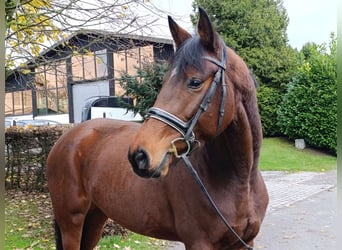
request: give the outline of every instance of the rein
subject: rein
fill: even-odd
[[[221,212],[205,187],[199,176],[197,172],[192,165],[192,164],[188,157],[184,154],[181,156],[185,163],[192,176],[193,176],[201,190],[202,191],[209,202],[214,209],[217,214],[225,225],[246,248],[248,250],[253,250],[253,247],[247,244],[237,233],[225,218]]]
[[[248,250],[253,250],[253,247],[247,244],[236,232],[225,218],[208,192],[188,157],[195,148],[195,143],[200,144],[200,142],[196,140],[193,130],[198,120],[203,112],[206,111],[217,88],[221,83],[221,99],[220,103],[217,130],[216,134],[218,135],[221,129],[224,112],[224,108],[227,92],[224,77],[224,72],[226,69],[226,61],[227,57],[226,46],[222,40],[222,45],[221,61],[211,57],[205,56],[203,58],[217,65],[219,68],[215,75],[212,83],[205,95],[195,115],[187,122],[185,122],[176,116],[160,108],[152,107],[147,111],[146,119],[153,118],[158,120],[168,125],[179,132],[184,137],[177,138],[171,141],[171,148],[167,153],[172,153],[178,158],[182,158],[191,174],[193,176],[201,190],[217,214],[225,225],[246,248]],[[187,145],[187,149],[185,153],[179,154],[175,145],[176,141],[184,141]],[[160,171],[159,167],[157,171]]]

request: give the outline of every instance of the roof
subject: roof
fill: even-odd
[[[59,41],[40,53],[38,57],[26,62],[25,67],[32,68],[47,61],[50,61],[70,57],[72,51],[71,46],[76,46],[79,48],[95,51],[101,47],[107,46],[116,51],[122,50],[136,46],[142,46],[149,44],[164,46],[164,45],[173,46],[173,42],[171,39],[159,38],[155,37],[130,34],[122,34],[100,30],[90,30],[82,29],[84,30],[79,30],[73,33],[69,36]],[[7,86],[9,83],[10,79],[14,80],[13,87],[17,81],[18,74],[21,75],[20,70],[21,66],[10,72],[6,81]],[[7,89],[10,89],[9,85]]]
[[[48,49],[41,52],[39,58],[44,58],[45,60],[52,57],[58,51],[70,51],[70,47],[66,45],[79,45],[83,48],[89,47],[91,43],[97,43],[104,44],[102,43],[111,44],[117,44],[121,42],[128,41],[132,41],[135,46],[140,46],[144,44],[162,44],[173,45],[173,40],[169,39],[153,37],[149,36],[145,36],[130,34],[123,34],[112,32],[105,31],[101,30],[92,30],[82,29],[84,30],[79,30],[73,33],[69,36],[61,40],[53,45]]]
[[[148,36],[144,36],[132,34],[125,34],[106,31],[101,30],[87,29],[82,29],[75,32],[74,32],[69,36],[53,45],[51,48],[55,48],[59,46],[69,40],[71,40],[80,35],[91,35],[102,36],[106,38],[112,38],[118,39],[122,38],[138,40],[153,43],[168,44],[172,45],[173,44],[173,40],[171,39],[161,38]]]

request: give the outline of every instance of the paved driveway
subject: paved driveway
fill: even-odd
[[[336,171],[331,171],[319,173],[313,172],[308,172],[290,173],[274,171],[262,173],[269,191],[270,201],[266,216],[259,234],[255,241],[254,249],[285,250],[307,250],[317,249],[321,250],[332,249],[337,249],[336,243],[337,227],[335,223],[337,220],[337,175]],[[170,243],[168,250],[185,250],[183,244],[179,243]]]

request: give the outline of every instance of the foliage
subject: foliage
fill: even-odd
[[[143,117],[146,115],[148,108],[152,107],[162,85],[163,79],[168,67],[165,62],[161,62],[157,63],[145,63],[142,67],[137,69],[137,76],[132,76],[125,72],[121,72],[120,84],[124,91],[123,97],[127,96],[131,97],[136,100],[134,106],[124,102],[121,102],[121,106],[128,109],[128,110],[132,110],[135,114],[138,113]]]
[[[259,111],[261,118],[263,134],[265,136],[278,136],[280,132],[280,128],[277,124],[277,109],[281,101],[281,96],[278,89],[262,85],[257,89],[257,94]]]
[[[60,30],[54,25],[47,12],[51,5],[49,0],[31,0],[22,2],[13,0],[6,0],[6,26],[8,30],[7,32],[6,41],[11,45],[14,50],[20,45],[29,49],[33,55],[38,56],[41,49],[39,44],[51,39],[57,40]]]
[[[290,81],[294,69],[296,52],[286,43],[288,42],[286,31],[288,23],[288,19],[287,14],[280,0],[275,1],[271,0],[225,0],[221,1],[209,0],[195,0],[193,4],[194,12],[198,6],[204,6],[216,29],[227,45],[237,51],[240,56],[244,59],[261,84],[280,89]],[[191,16],[193,24],[197,21],[196,15]]]
[[[49,151],[60,136],[63,133],[70,128],[70,125],[59,125],[57,126],[25,127],[11,127],[6,129],[5,134],[5,157],[6,161],[5,172],[5,185],[6,189],[15,189],[29,191],[42,191],[47,190],[45,170],[46,161]]]
[[[278,119],[281,130],[284,134],[290,138],[303,138],[309,144],[320,148],[324,148],[336,153],[337,133],[337,97],[336,44],[336,39],[333,34],[328,49],[325,45],[307,44],[301,51],[301,61],[291,82],[288,86],[280,107],[278,111]]]
[[[21,62],[20,66],[23,68],[23,73],[28,73],[31,71],[25,68],[25,65],[23,61],[24,57],[30,55],[37,57],[40,53],[42,49],[42,45],[47,41],[57,42],[60,38],[61,31],[53,22],[50,16],[50,12],[51,4],[50,0],[29,0],[25,1],[13,0],[6,0],[5,5],[6,34],[5,38],[6,54],[6,67],[7,71],[15,66],[15,60],[20,60]]]
[[[41,57],[37,61],[37,56],[42,54],[46,50],[57,50],[56,43],[60,43],[75,54],[81,52],[83,48],[77,48],[66,41],[67,36],[79,30],[99,30],[108,31],[114,33],[126,33],[139,32],[140,34],[150,32],[149,26],[157,20],[157,13],[163,13],[149,1],[143,0],[115,0],[111,1],[95,0],[91,1],[75,0],[65,0],[61,1],[49,0],[27,0],[23,1],[15,0],[5,0],[5,10],[6,32],[5,37],[6,59],[5,63],[7,76],[14,68],[20,68],[24,74],[28,74],[36,63],[42,63],[41,60],[48,60]],[[151,17],[152,12],[156,18]]]

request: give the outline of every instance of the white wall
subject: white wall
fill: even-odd
[[[85,104],[85,101],[89,98],[95,96],[109,96],[109,85],[108,81],[99,81],[95,82],[78,84],[73,85],[73,103],[74,119],[74,123],[78,123],[81,122],[82,114],[82,110]]]
[[[69,122],[69,114],[61,114],[57,115],[52,115],[38,116],[33,119],[35,119],[39,120],[40,119],[55,121],[64,124],[68,124]],[[11,116],[6,116],[6,120],[32,120],[33,118],[33,117],[32,113],[31,115],[27,115]]]
[[[134,112],[130,111],[126,111],[128,110],[124,108],[103,107],[91,107],[91,119],[98,118],[103,118],[105,112],[105,117],[108,118],[113,119],[117,119],[129,121],[142,121],[142,117],[138,114],[134,115]]]

